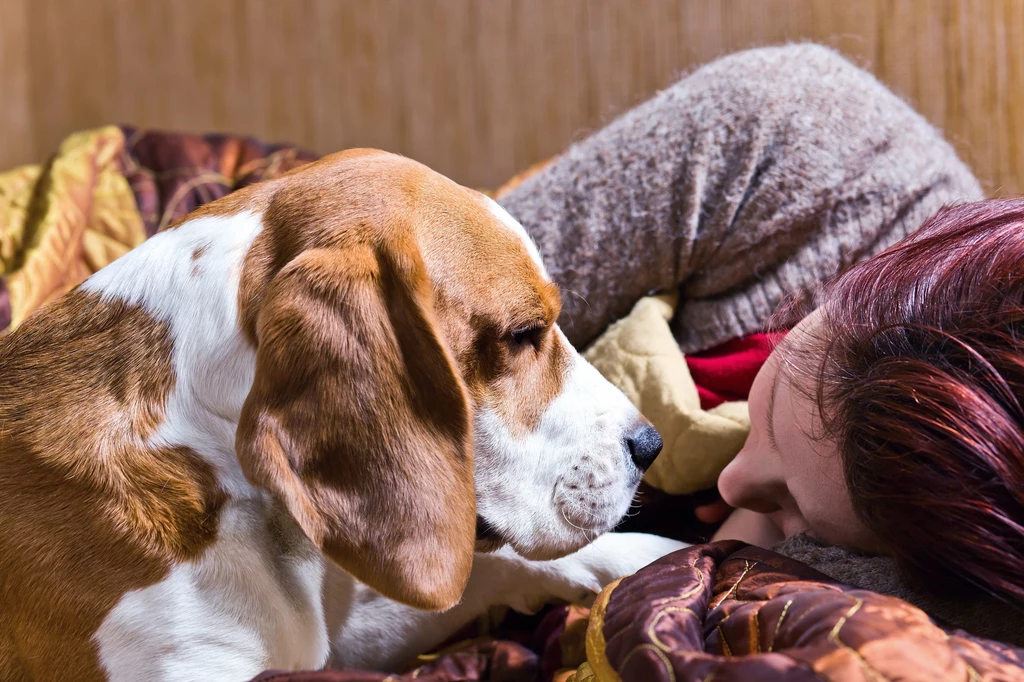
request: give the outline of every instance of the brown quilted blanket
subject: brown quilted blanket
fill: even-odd
[[[605,589],[592,609],[563,605],[531,619],[514,615],[489,632],[470,627],[461,642],[414,661],[402,675],[365,671],[267,672],[258,679],[297,682],[377,682],[418,679],[439,682],[462,680],[518,681],[743,680],[1024,680],[1024,651],[936,626],[922,611],[896,598],[843,586],[798,562],[736,542],[696,546],[663,559]],[[190,210],[245,185],[278,175],[316,157],[297,148],[228,135],[176,135],[110,127],[71,136],[48,162],[0,174],[0,331],[12,325]],[[650,530],[696,542],[709,530],[692,523],[692,499],[649,492],[640,516],[630,520],[631,530]]]
[[[596,602],[587,634],[587,660],[575,679],[580,682],[592,675],[595,680],[712,680],[723,682],[750,680],[921,680],[1024,680],[1024,651],[977,638],[960,631],[947,632],[935,625],[924,612],[898,599],[842,585],[800,563],[774,553],[733,541],[696,546],[662,559],[605,590]]]

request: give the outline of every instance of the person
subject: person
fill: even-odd
[[[585,346],[646,293],[675,288],[681,293],[673,328],[682,351],[692,352],[801,318],[758,372],[749,396],[751,428],[747,443],[718,480],[723,506],[737,506],[714,538],[740,538],[799,558],[840,580],[900,596],[953,622],[971,609],[929,601],[935,589],[962,596],[972,590],[1018,604],[1024,594],[1024,411],[1024,240],[1024,201],[983,202],[982,187],[937,130],[870,75],[826,47],[789,45],[738,52],[704,66],[571,147],[541,170],[516,183],[498,199],[530,232],[564,298],[561,325],[574,345]],[[1024,641],[1019,625],[990,634],[1004,640]],[[987,607],[978,607],[975,632],[993,619]]]
[[[819,294],[816,308],[778,345],[756,377],[749,399],[751,430],[745,446],[721,474],[718,487],[725,502],[741,509],[719,531],[718,538],[735,537],[768,547],[804,531],[820,542],[892,556],[901,570],[930,589],[961,594],[981,591],[1019,603],[1024,602],[1024,369],[1024,199],[969,203],[941,210],[915,233],[882,253],[847,270]]]

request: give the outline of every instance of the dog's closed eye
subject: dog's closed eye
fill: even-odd
[[[518,348],[524,348],[529,345],[536,349],[539,348],[544,327],[540,325],[531,325],[512,330],[509,335],[509,340],[512,346]]]

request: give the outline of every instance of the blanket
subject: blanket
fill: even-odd
[[[887,679],[1024,679],[1022,650],[940,626],[907,601],[846,585],[782,555],[736,543],[697,544],[610,585],[590,609],[580,604],[551,607],[538,616],[498,615],[469,626],[444,648],[417,658],[402,673],[344,670],[297,673],[266,672],[261,681],[378,682],[413,679],[446,682],[457,680],[506,681],[825,679],[840,681]],[[228,135],[183,135],[107,127],[70,136],[47,162],[0,173],[0,333],[23,322],[26,317],[190,210],[250,183],[274,177],[317,157],[299,148]],[[589,360],[638,405],[665,435],[666,449],[643,483],[640,513],[626,520],[623,530],[646,531],[700,543],[714,530],[696,522],[693,506],[707,500],[719,472],[743,443],[748,427],[745,401],[750,384],[776,339],[768,335],[743,336],[698,354],[683,357],[668,326],[678,302],[674,295],[654,295],[641,300],[584,352]]]
[[[124,148],[124,136],[118,128],[109,127],[73,135],[66,139],[54,157],[43,165],[22,167],[0,174],[0,301],[0,330],[20,324],[28,314],[65,293],[91,274],[142,242],[147,238],[132,190],[118,162]]]

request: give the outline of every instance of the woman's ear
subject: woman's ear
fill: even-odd
[[[471,421],[466,389],[438,332],[424,263],[414,247],[356,245],[307,250],[282,269],[271,282],[258,311],[256,377],[243,408],[237,434],[237,455],[248,478],[277,495],[313,542],[346,571],[385,596],[416,607],[441,610],[459,601],[471,570],[475,541],[475,521]]]

